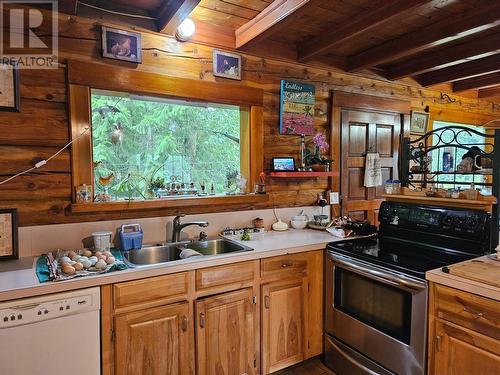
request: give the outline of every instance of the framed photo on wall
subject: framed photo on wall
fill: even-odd
[[[214,76],[237,80],[241,80],[241,56],[239,55],[226,52],[214,49],[213,52],[213,72]]]
[[[425,112],[416,111],[412,111],[411,114],[410,129],[410,133],[417,134],[424,134],[427,132],[429,120],[429,113]]]
[[[102,32],[102,53],[103,57],[126,61],[139,64],[142,63],[142,50],[141,35],[140,33],[123,30],[102,26],[101,30]]]
[[[0,111],[9,111],[20,112],[20,101],[19,78],[19,70],[13,65],[4,63],[0,63]]]
[[[18,228],[17,209],[0,209],[0,260],[9,259],[18,259]]]

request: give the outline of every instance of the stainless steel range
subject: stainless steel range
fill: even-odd
[[[426,271],[476,257],[490,252],[489,225],[490,219],[487,213],[482,211],[459,209],[394,202],[383,202],[379,212],[380,225],[378,238],[362,239],[332,243],[328,245],[326,258],[325,337],[325,363],[339,375],[392,374],[410,375],[426,373],[426,336],[427,296]]]

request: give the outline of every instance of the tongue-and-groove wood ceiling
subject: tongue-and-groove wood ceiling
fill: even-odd
[[[142,25],[161,32],[172,34],[181,21],[189,15],[197,23],[206,40],[228,47],[294,60],[300,62],[327,65],[344,71],[376,74],[390,80],[412,78],[425,87],[451,82],[453,91],[460,92],[475,91],[480,98],[491,98],[500,95],[500,1],[475,0],[246,0],[61,0],[61,10],[67,13],[87,15],[92,5],[111,10],[139,14],[153,19],[141,19]]]

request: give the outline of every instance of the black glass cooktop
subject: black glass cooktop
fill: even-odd
[[[470,257],[462,254],[455,254],[439,251],[414,243],[407,243],[403,241],[386,239],[369,238],[371,239],[358,239],[339,242],[332,242],[326,247],[331,252],[345,255],[387,268],[425,280],[425,272],[434,269],[470,259]]]

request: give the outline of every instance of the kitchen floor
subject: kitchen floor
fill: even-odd
[[[329,369],[317,358],[314,358],[299,364],[283,370],[273,373],[273,375],[335,375],[335,373]]]

